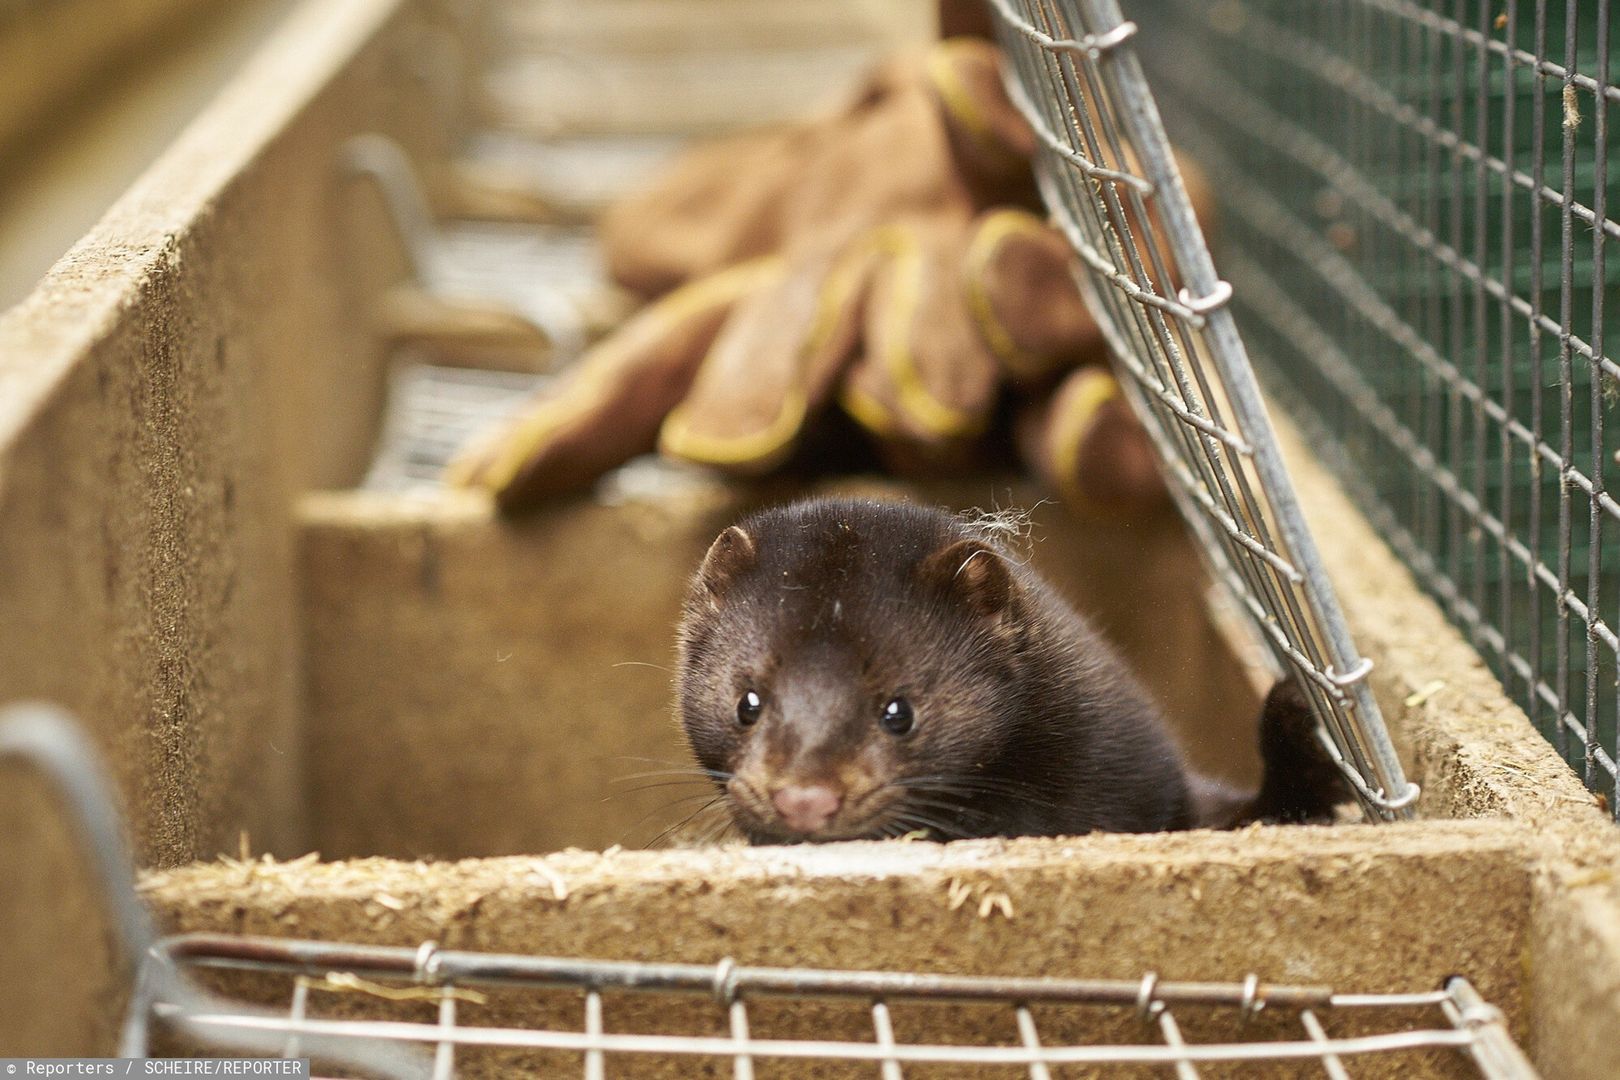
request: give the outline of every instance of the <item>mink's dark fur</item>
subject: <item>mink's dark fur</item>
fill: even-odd
[[[1273,692],[1262,727],[1268,777],[1259,794],[1236,792],[1191,773],[1158,710],[1116,654],[1059,595],[999,542],[993,530],[935,508],[899,502],[812,500],[764,511],[725,531],[711,549],[689,591],[679,638],[678,706],[696,760],[724,790],[737,827],[754,843],[894,836],[921,830],[936,838],[1154,831],[1235,824],[1260,817],[1302,821],[1327,814],[1343,791],[1317,767],[1322,754],[1309,739],[1311,719],[1297,693]],[[785,785],[811,785],[841,797],[835,816],[812,831],[789,828],[773,806],[772,794]],[[910,730],[888,731],[880,720],[893,702],[903,702]]]

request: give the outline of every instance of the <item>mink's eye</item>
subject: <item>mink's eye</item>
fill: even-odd
[[[740,699],[737,705],[736,713],[739,724],[745,727],[752,726],[760,717],[764,704],[762,698],[754,690],[748,690]]]
[[[908,700],[902,697],[892,698],[885,706],[880,719],[880,726],[887,732],[896,736],[902,736],[911,731],[914,725],[914,711]]]

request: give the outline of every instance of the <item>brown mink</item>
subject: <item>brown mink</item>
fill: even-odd
[[[1325,816],[1343,794],[1337,775],[1310,737],[1312,721],[1299,694],[1286,686],[1271,694],[1261,725],[1266,774],[1259,793],[1239,792],[1191,773],[1157,709],[1110,647],[1055,591],[1005,549],[994,530],[939,509],[899,502],[821,499],[769,509],[725,530],[709,550],[689,590],[679,636],[678,711],[693,753],[724,793],[736,826],[754,844],[890,837],[921,831],[937,839],[1222,827],[1257,819],[1304,820]]]

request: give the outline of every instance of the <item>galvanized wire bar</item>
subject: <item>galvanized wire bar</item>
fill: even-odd
[[[1377,821],[1409,816],[1418,789],[1405,778],[1365,678],[1370,666],[1354,647],[1286,475],[1231,312],[1234,289],[1216,274],[1136,55],[1137,40],[1152,32],[1125,21],[1115,0],[991,0],[1009,62],[1008,91],[1038,134],[1037,179],[1051,215],[1080,257],[1083,288],[1114,352],[1127,395],[1143,417],[1165,462],[1178,503],[1281,669],[1296,675],[1367,815]]]
[[[370,182],[380,195],[412,274],[425,289],[448,300],[492,301],[504,305],[534,325],[548,341],[554,368],[576,358],[586,345],[588,329],[587,293],[607,284],[593,238],[585,228],[467,222],[445,225],[436,218],[408,155],[392,139],[372,132],[351,137],[342,149],[344,175]]]
[[[585,1034],[598,1044],[603,1034],[602,1001],[598,990],[592,988],[587,990],[585,998]],[[585,1080],[605,1080],[605,1058],[600,1048],[588,1049],[585,1055]]]
[[[892,1022],[886,1002],[880,998],[872,1002],[871,1011],[877,1046],[882,1050],[888,1052],[882,1059],[880,1070],[882,1080],[904,1080],[899,1058],[892,1053],[896,1048]]]
[[[1612,4],[1524,0],[1502,4],[1361,0],[1302,5],[1285,0],[1144,0],[1133,10],[1182,144],[1203,164],[1223,196],[1225,265],[1236,287],[1233,313],[1277,393],[1379,529],[1490,663],[1532,720],[1618,815],[1616,764],[1620,748],[1620,504],[1610,490],[1618,449],[1607,414],[1620,404],[1620,365],[1612,354],[1620,329],[1620,268],[1607,252],[1620,236],[1609,148],[1609,113],[1619,96]]]
[[[1029,1007],[1023,1003],[1016,1005],[1016,1020],[1022,1045],[1032,1051],[1039,1052],[1042,1046],[1035,1021]],[[1029,1064],[1029,1080],[1051,1080],[1051,1073],[1044,1062],[1037,1060]]]
[[[1157,1022],[1166,1045],[1178,1049],[1184,1049],[1188,1045],[1181,1034],[1179,1026],[1170,1010],[1166,1009],[1158,1013]],[[1175,1062],[1175,1069],[1178,1080],[1199,1080],[1200,1074],[1188,1057],[1176,1057]]]
[[[288,1016],[295,1024],[302,1021],[307,1016],[309,981],[304,978],[297,978],[295,982]],[[295,1059],[301,1056],[301,1045],[297,1033],[289,1034],[282,1049],[281,1056],[285,1059]]]
[[[161,951],[176,963],[193,966],[286,973],[348,971],[364,977],[393,978],[425,985],[488,986],[510,985],[708,994],[725,1003],[747,997],[788,996],[802,998],[859,996],[890,999],[1119,1005],[1137,1004],[1141,984],[1133,981],[969,976],[740,966],[727,959],[713,965],[583,960],[437,949],[433,947],[411,948],[199,933],[166,938]],[[1242,1008],[1249,998],[1242,983],[1157,982],[1152,998],[1164,1004],[1193,1004]],[[1267,986],[1259,989],[1266,1002],[1279,1007],[1319,1007],[1332,1003],[1332,990],[1322,986]],[[431,952],[431,963],[422,963],[422,953]]]
[[[739,1048],[733,1059],[734,1064],[733,1069],[734,1080],[753,1080],[754,1072],[752,1059],[744,1049],[750,1038],[747,1011],[745,1001],[739,997],[731,1001],[728,1008],[730,1029],[733,1038]]]
[[[494,986],[504,988],[500,1025],[479,1022],[477,1001],[441,1013],[437,1025],[365,1016],[368,1005],[380,1015],[389,1008],[386,994],[350,994],[341,1020],[229,1010],[216,1001],[186,1013],[187,1030],[316,1036],[327,1042],[349,1038],[438,1045],[443,1046],[568,1051],[585,1055],[587,1075],[598,1075],[610,1061],[637,1056],[730,1060],[736,1077],[752,1077],[754,1061],[867,1062],[887,1077],[902,1076],[906,1064],[1014,1065],[1043,1080],[1060,1064],[1151,1064],[1173,1066],[1178,1077],[1196,1077],[1203,1063],[1289,1061],[1318,1063],[1331,1076],[1343,1076],[1345,1059],[1450,1049],[1487,1077],[1531,1077],[1501,1017],[1461,978],[1431,992],[1339,995],[1324,987],[1266,985],[1253,974],[1237,983],[1164,982],[1151,973],[1139,981],[1039,979],[746,967],[724,960],[715,965],[634,963],[491,954],[217,935],[189,935],[164,941],[153,957],[186,966],[299,979],[342,971],[369,980],[431,986]],[[871,1016],[870,1038],[777,1039],[751,1033],[744,1000],[756,996],[862,1002]],[[900,1042],[895,1035],[890,1005],[1004,1003],[1013,1007],[1019,1036],[1012,1043]],[[601,1002],[609,995],[712,997],[730,1018],[726,1035],[686,1035],[677,1031],[606,1033]],[[1116,1044],[1042,1042],[1030,1011],[1032,1000],[1054,1010],[1134,1007],[1159,1040]],[[1197,1009],[1224,1018],[1223,1028],[1235,1034],[1260,1010],[1298,1011],[1309,1038],[1194,1043],[1186,1038],[1173,1010]],[[578,1028],[524,1027],[512,1021],[522,1015],[517,990],[556,994],[586,993],[586,1010]],[[1317,1017],[1342,1012],[1356,1013],[1358,1036],[1334,1037]],[[679,1016],[679,1011],[626,1010],[627,1014]],[[1413,1009],[1427,1010],[1431,1018],[1412,1022]],[[540,1017],[558,1013],[538,1000]]]
[[[1313,1011],[1308,1009],[1300,1011],[1301,1022],[1311,1039],[1319,1044],[1329,1042],[1325,1030]],[[1323,1067],[1330,1080],[1349,1080],[1349,1076],[1338,1056],[1326,1051],[1322,1058]]]
[[[207,1038],[220,1049],[269,1058],[292,1048],[343,1066],[364,1069],[367,1075],[417,1078],[428,1074],[415,1048],[362,1035],[329,1037],[312,1028],[308,1019],[293,1020],[278,1014],[218,998],[191,983],[156,938],[151,921],[134,890],[134,864],[109,793],[114,787],[101,766],[98,752],[71,716],[55,707],[35,702],[0,706],[0,764],[20,763],[37,772],[64,801],[67,817],[86,849],[87,861],[106,898],[113,927],[134,974],[130,1010],[119,1033],[118,1055],[138,1058],[149,1051],[154,1023],[186,1036]],[[203,1036],[191,1018],[225,1009],[248,1022],[232,1031],[211,1030]],[[304,1007],[294,989],[292,1009]]]
[[[455,1074],[455,1045],[453,1034],[456,1027],[456,997],[449,986],[444,986],[439,1001],[439,1023],[446,1036],[436,1045],[433,1069],[433,1080],[451,1080]]]
[[[1474,1031],[1477,1037],[1471,1044],[1468,1051],[1482,1071],[1490,1075],[1508,1077],[1534,1077],[1536,1072],[1524,1053],[1511,1038],[1505,1017],[1499,1009],[1485,1001],[1465,978],[1453,977],[1446,982],[1447,999],[1441,1003],[1442,1010],[1456,1028]]]

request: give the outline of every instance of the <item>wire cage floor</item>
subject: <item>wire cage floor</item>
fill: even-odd
[[[746,1080],[765,1062],[867,1065],[888,1080],[912,1066],[978,1066],[1045,1080],[1062,1066],[1161,1066],[1188,1080],[1208,1066],[1281,1061],[1334,1078],[1353,1077],[1366,1059],[1440,1051],[1481,1078],[1534,1077],[1534,1071],[1511,1038],[1501,1013],[1482,999],[1465,978],[1452,977],[1438,990],[1403,993],[1337,993],[1325,987],[1263,984],[1255,975],[1231,983],[1175,982],[1148,973],[1139,981],[972,977],[907,972],[835,971],[718,965],[628,963],[442,950],[430,943],[410,948],[200,934],[165,939],[148,962],[199,971],[274,974],[286,1002],[285,1012],[201,1010],[136,998],[137,1041],[150,1034],[145,1022],[182,1023],[188,1033],[227,1044],[243,1032],[280,1037],[285,1058],[308,1054],[310,1039],[414,1045],[432,1053],[430,1076],[443,1080],[457,1075],[458,1054],[491,1050],[565,1052],[546,1057],[546,1071],[561,1074],[566,1062],[589,1080],[607,1075],[611,1064],[631,1059],[720,1063],[723,1073]],[[904,1034],[907,1008],[966,1004],[994,1007],[1004,1012],[1006,1038],[994,1045],[908,1040]],[[760,1034],[755,1005],[768,1001],[845,1001],[867,1016],[867,1032],[790,1038]],[[700,1013],[672,1012],[697,1030],[626,1031],[614,1024],[612,1002],[623,994],[712,998],[707,1024]],[[1130,1042],[1068,1041],[1042,1035],[1063,1014],[1112,1009],[1133,1015],[1141,1038]],[[485,994],[493,989],[561,995],[560,1010],[574,1018],[552,1026],[503,1022]],[[1226,1038],[1207,1038],[1212,1023]],[[1268,1032],[1254,1031],[1263,1014]]]

